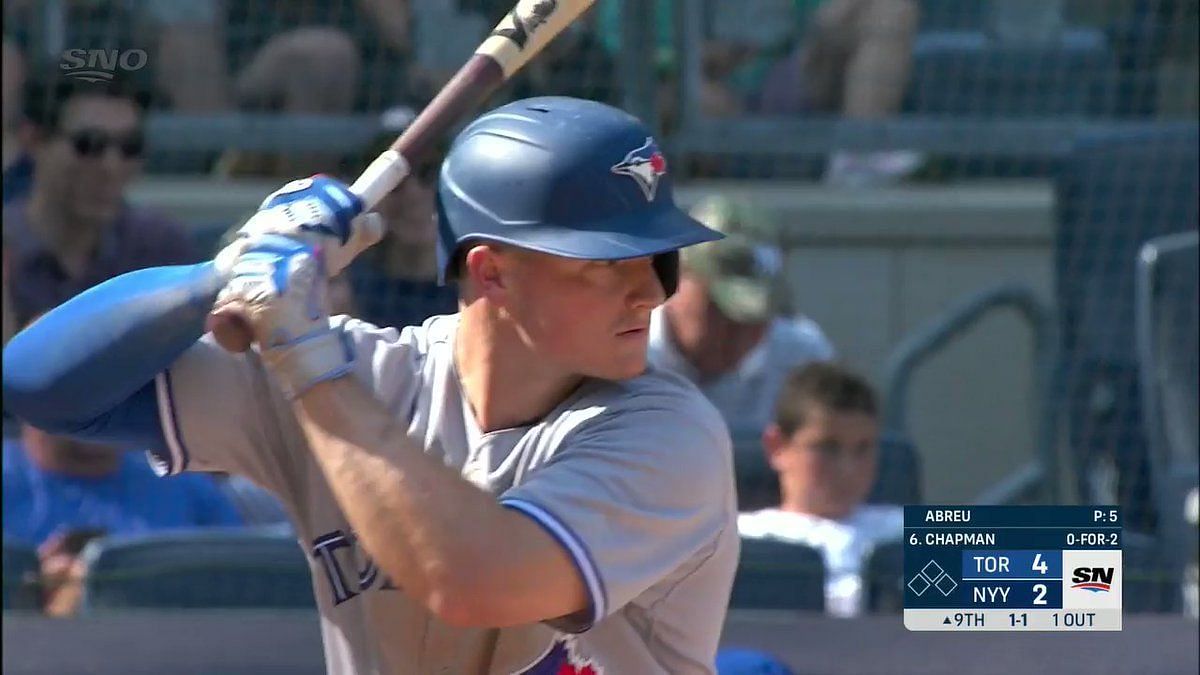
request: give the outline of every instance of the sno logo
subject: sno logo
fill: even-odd
[[[1073,572],[1071,588],[1088,590],[1094,593],[1106,593],[1110,591],[1115,574],[1114,567],[1076,567]]]
[[[71,49],[63,51],[60,66],[65,76],[91,82],[112,81],[117,71],[136,71],[146,66],[148,61],[147,51],[140,49],[119,50],[115,49]]]

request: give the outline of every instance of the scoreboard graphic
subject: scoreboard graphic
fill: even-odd
[[[1122,627],[1122,520],[1117,506],[906,506],[904,537],[904,623],[912,631],[1119,631]]]

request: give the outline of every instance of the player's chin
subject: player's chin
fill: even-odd
[[[610,359],[601,367],[596,369],[596,376],[604,379],[618,381],[632,379],[643,375],[647,368],[647,360],[644,350],[639,353],[630,353],[622,354],[618,352],[613,353],[617,358]]]

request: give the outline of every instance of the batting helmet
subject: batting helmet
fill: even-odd
[[[563,97],[539,97],[513,102],[483,115],[458,134],[441,168],[437,196],[438,226],[438,261],[442,280],[455,277],[459,248],[467,241],[497,242],[564,257],[593,260],[613,260],[651,256],[667,294],[674,292],[678,275],[678,248],[723,237],[679,209],[674,202],[666,161],[649,131],[638,119],[613,107],[592,101]]]

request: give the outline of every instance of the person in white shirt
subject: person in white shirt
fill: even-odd
[[[780,506],[738,515],[739,534],[744,538],[770,538],[808,545],[821,551],[826,567],[826,610],[836,616],[853,616],[864,610],[863,572],[867,558],[877,545],[903,537],[903,507],[894,505],[869,505],[865,503],[877,474],[879,426],[876,397],[870,385],[859,376],[829,363],[814,363],[792,372],[786,379],[776,407],[775,419],[762,434],[767,461],[779,477]]]
[[[715,196],[700,202],[691,211],[692,216],[710,228],[726,234],[724,239],[691,247],[681,254],[680,282],[675,295],[651,314],[648,358],[654,366],[680,374],[693,382],[720,411],[735,438],[746,434],[757,438],[769,422],[782,381],[790,370],[809,361],[833,359],[834,349],[816,322],[802,315],[780,316],[783,304],[783,253],[769,242],[772,226],[764,212],[745,202]]]

